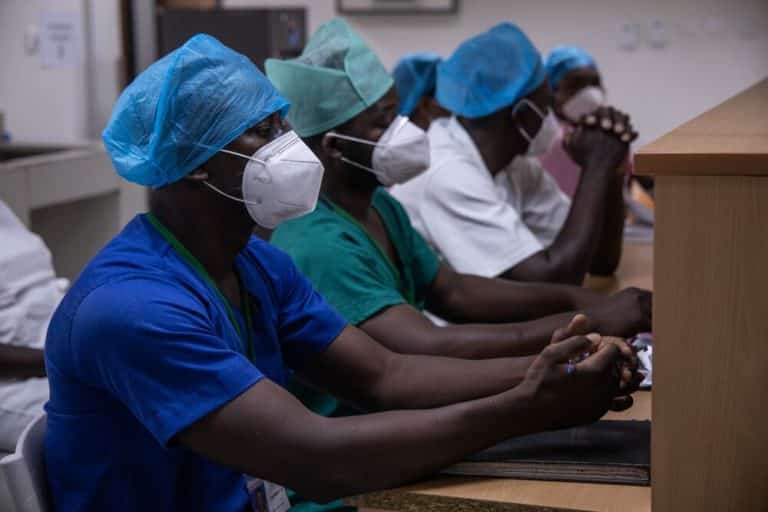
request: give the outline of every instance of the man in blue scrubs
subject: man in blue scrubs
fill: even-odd
[[[257,223],[267,228],[314,208],[323,170],[315,156],[281,120],[289,105],[252,63],[209,36],[198,35],[147,69],[121,94],[103,138],[118,174],[127,179],[153,188],[149,214],[137,216],[84,270],[54,315],[47,339],[46,362],[51,387],[45,455],[55,510],[257,511],[259,498],[246,474],[293,488],[318,502],[395,485],[423,476],[510,436],[593,421],[609,410],[629,407],[633,361],[623,342],[597,335],[585,336],[583,316],[553,335],[553,342],[534,362],[504,358],[476,361],[394,354],[349,324],[318,295],[285,254],[251,235]],[[306,409],[282,387],[291,373],[367,409],[389,411],[343,418],[324,418]],[[280,510],[280,503],[269,502],[269,510]]]

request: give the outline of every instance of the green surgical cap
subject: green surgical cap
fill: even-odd
[[[308,137],[330,130],[348,121],[379,100],[393,85],[393,80],[375,54],[362,39],[343,19],[336,18],[321,26],[313,35],[299,58],[287,60],[269,59],[264,63],[268,78],[292,104],[287,119],[300,137]]]

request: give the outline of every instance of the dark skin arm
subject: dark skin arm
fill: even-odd
[[[480,360],[465,360],[448,357],[425,355],[400,354],[377,342],[363,330],[351,326],[346,328],[335,342],[317,359],[300,372],[301,379],[307,381],[370,411],[435,407],[490,396],[512,388],[521,382],[534,357],[515,358],[509,357]],[[583,320],[568,327],[570,333],[585,334],[587,322]],[[568,324],[567,320],[559,326]]]
[[[614,178],[614,183],[608,187],[605,205],[606,209],[603,226],[600,231],[600,237],[589,270],[590,275],[607,276],[613,275],[618,267],[621,257],[623,245],[623,233],[626,213],[623,196],[623,174],[617,174]]]
[[[10,345],[0,344],[0,378],[21,378],[44,377],[46,373],[44,361],[44,351],[30,348]]]
[[[542,430],[586,423],[596,420],[611,407],[627,407],[627,401],[617,401],[620,380],[614,368],[621,355],[616,346],[607,344],[597,348],[595,354],[579,364],[576,372],[568,376],[565,366],[568,359],[592,347],[593,343],[583,336],[552,344],[532,363],[520,385],[498,394],[430,409],[402,410],[340,418],[325,418],[312,413],[286,391],[267,380],[262,380],[240,396],[194,424],[178,436],[179,441],[190,449],[218,463],[292,488],[313,500],[320,502],[397,485],[425,476],[468,455],[509,437]],[[339,384],[340,389],[355,392],[351,399],[362,397],[373,404],[395,404],[404,399],[404,406],[427,406],[450,398],[445,393],[433,399],[427,398],[441,385],[451,385],[449,380],[442,374],[429,375],[441,365],[403,364],[411,370],[387,372],[392,362],[386,362],[383,372],[372,370],[374,386],[345,381],[345,377],[327,377]],[[317,378],[338,369],[334,361],[360,358],[327,351],[318,356],[320,370],[312,370]],[[401,379],[415,386],[405,393]],[[352,343],[364,343],[359,336]],[[359,373],[354,368],[347,375]]]
[[[621,245],[621,233],[618,219],[623,219],[623,202],[619,211],[621,185],[617,178],[617,171],[627,155],[628,144],[624,142],[612,131],[614,126],[622,123],[631,131],[627,116],[613,109],[606,107],[597,111],[598,119],[609,118],[611,129],[604,129],[600,125],[590,126],[580,125],[570,139],[568,148],[575,161],[582,166],[582,178],[573,200],[570,212],[563,227],[553,243],[549,247],[538,252],[501,274],[503,278],[515,280],[558,282],[580,284],[598,256],[596,268],[613,270],[618,263]]]
[[[454,323],[485,322],[493,323],[531,320],[548,315],[589,308],[605,301],[605,296],[580,287],[550,283],[533,283],[517,282],[458,273],[447,263],[443,262],[427,293],[427,309]]]
[[[436,326],[411,305],[403,304],[386,308],[359,325],[372,337],[392,350],[401,353],[437,355],[470,359],[525,356],[539,353],[548,343],[552,332],[575,315],[568,310],[585,311],[589,318],[589,330],[617,336],[628,337],[650,328],[651,308],[650,294],[639,290],[629,289],[608,298],[580,288],[561,285],[526,284],[459,274],[443,263],[427,295],[427,309],[456,324],[443,327]],[[511,319],[524,319],[528,321],[507,324]]]

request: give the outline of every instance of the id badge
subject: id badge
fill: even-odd
[[[290,504],[287,493],[284,487],[264,480],[247,476],[247,488],[250,499],[252,512],[286,512],[290,509]]]

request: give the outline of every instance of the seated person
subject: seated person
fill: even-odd
[[[438,55],[430,53],[415,53],[404,56],[396,65],[392,74],[399,97],[399,114],[410,118],[411,122],[423,130],[427,131],[432,121],[437,118],[450,116],[450,112],[443,108],[435,99],[436,72],[437,66],[442,59]]]
[[[324,168],[310,150],[281,120],[290,106],[249,60],[208,36],[199,34],[143,71],[121,94],[102,138],[119,175],[152,188],[149,213],[135,217],[85,268],[54,314],[45,349],[51,391],[45,449],[46,466],[54,507],[58,510],[242,511],[255,506],[261,484],[245,475],[292,487],[320,501],[398,485],[426,475],[510,436],[594,421],[610,408],[621,409],[631,404],[634,360],[623,341],[584,334],[590,323],[581,315],[553,335],[551,344],[522,371],[518,359],[469,361],[440,357],[404,355],[393,353],[347,322],[317,293],[284,253],[250,234],[258,223],[268,228],[314,209]],[[379,414],[328,419],[308,411],[284,387],[290,372]],[[571,361],[584,352],[590,354],[582,362]]]
[[[48,399],[49,393],[44,362],[43,350],[48,323],[63,294],[66,280],[56,279],[50,253],[42,240],[26,228],[5,203],[0,200],[0,456],[14,451],[19,436],[23,430],[35,417],[43,412],[43,405]]]
[[[582,309],[589,312],[598,331],[626,337],[647,328],[650,322],[649,294],[630,289],[608,300],[578,287],[547,284],[521,284],[458,273],[441,261],[412,227],[402,206],[380,186],[402,182],[425,169],[429,158],[425,133],[397,114],[398,98],[392,80],[376,56],[343,20],[336,19],[320,27],[298,59],[265,61],[268,77],[293,104],[287,119],[323,162],[325,169],[321,198],[315,212],[279,225],[270,242],[287,252],[315,286],[349,321],[395,352],[478,358],[532,355],[544,348],[551,330],[573,314],[563,312]],[[424,308],[460,326],[437,327],[420,313]]]
[[[554,177],[560,187],[569,197],[573,197],[580,181],[581,168],[572,158],[564,142],[571,130],[575,126],[587,115],[592,113],[605,104],[605,91],[601,75],[593,58],[582,49],[574,46],[558,46],[549,53],[544,64],[550,86],[554,94],[553,110],[560,121],[560,129],[555,143],[551,145],[550,150],[539,158],[543,167]],[[653,202],[642,187],[653,188],[653,178],[632,175],[632,155],[629,154],[624,164],[627,180],[625,186],[624,200],[630,212],[636,212],[638,200],[652,207]]]
[[[544,66],[548,81],[553,94],[553,110],[560,122],[559,136],[548,152],[540,156],[541,165],[555,178],[562,191],[572,199],[580,181],[581,169],[568,154],[564,140],[564,135],[571,126],[577,124],[585,115],[590,114],[605,104],[605,91],[594,59],[583,50],[573,46],[559,46],[551,51],[544,62]]]
[[[517,26],[505,22],[461,44],[451,57],[438,66],[436,99],[456,116],[435,121],[430,130],[431,166],[424,174],[392,189],[392,194],[404,204],[417,231],[459,272],[518,280],[580,284],[586,273],[611,274],[620,260],[623,227],[622,180],[618,171],[629,149],[621,136],[632,131],[625,114],[607,108],[599,112],[605,131],[589,126],[575,131],[570,140],[570,150],[585,171],[572,203],[534,157],[546,153],[557,134],[557,120],[551,110],[552,98],[538,51]]]
[[[550,331],[576,310],[587,310],[596,324],[595,329],[609,335],[629,336],[649,326],[648,293],[630,290],[608,299],[578,287],[550,284],[523,284],[459,273],[439,258],[412,227],[402,205],[381,187],[402,183],[428,168],[428,141],[425,132],[397,114],[398,96],[392,79],[374,53],[342,19],[336,19],[320,27],[297,59],[284,60],[268,59],[265,65],[269,78],[293,105],[287,119],[323,162],[325,172],[319,204],[315,212],[279,225],[270,242],[287,252],[319,291],[353,324],[358,325],[375,338],[397,352],[480,358],[535,354],[546,345]],[[420,313],[424,307],[448,321],[463,324],[438,329]],[[513,326],[499,322],[524,322]]]

